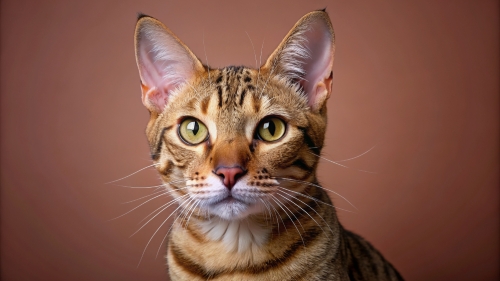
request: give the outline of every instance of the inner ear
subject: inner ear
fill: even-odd
[[[300,82],[303,87],[305,92],[309,95],[310,104],[314,104],[318,102],[318,95],[325,94],[318,90],[319,84],[325,84],[325,79],[331,78],[333,59],[333,45],[328,26],[319,21],[315,21],[310,26],[307,32],[305,32],[304,37],[306,38],[308,51],[308,56],[302,60],[303,77]]]
[[[172,92],[195,77],[197,71],[204,71],[203,65],[185,45],[166,27],[160,22],[152,17],[142,16],[137,22],[135,34],[135,43],[136,59],[141,80],[142,97],[143,103],[150,111],[158,113],[162,112],[169,99]]]
[[[329,96],[331,91],[332,68],[335,48],[334,43],[334,33],[327,13],[323,11],[316,11],[308,14],[301,18],[290,31],[278,47],[269,58],[263,68],[267,68],[270,73],[274,73],[282,75],[299,84],[307,96],[309,104],[312,109],[316,110],[322,107]]]

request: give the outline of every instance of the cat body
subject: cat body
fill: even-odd
[[[292,29],[277,49],[261,68],[231,67],[212,69],[202,64],[186,46],[169,30],[158,21],[148,16],[141,16],[138,21],[135,35],[137,61],[141,78],[142,98],[151,115],[146,131],[153,160],[166,187],[177,203],[177,217],[168,236],[167,259],[171,280],[403,280],[396,270],[364,239],[344,229],[338,221],[334,207],[324,188],[317,183],[316,171],[326,129],[326,103],[331,91],[334,36],[328,15],[323,11],[315,11],[304,16]]]

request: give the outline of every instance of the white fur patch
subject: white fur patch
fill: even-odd
[[[228,251],[242,253],[247,251],[252,247],[260,247],[267,241],[271,230],[262,226],[250,219],[236,220],[230,221],[217,218],[200,223],[201,230],[205,234],[207,238],[213,241],[220,241]]]

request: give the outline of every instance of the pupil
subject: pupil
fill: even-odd
[[[195,121],[194,123],[193,121],[194,125],[192,131],[194,135],[198,135],[197,134],[199,130],[199,127],[198,122]]]
[[[276,129],[276,127],[273,121],[271,121],[267,123],[269,125],[267,126],[269,131],[272,136],[274,136]]]

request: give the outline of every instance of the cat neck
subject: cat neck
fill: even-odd
[[[267,242],[272,229],[270,225],[266,225],[257,219],[252,217],[236,220],[226,220],[216,217],[207,220],[199,221],[198,224],[200,231],[208,240],[213,241],[220,242],[221,244],[227,252],[234,252],[243,253],[248,251],[252,248],[259,248]]]

